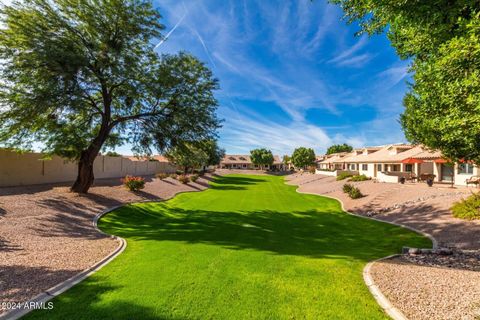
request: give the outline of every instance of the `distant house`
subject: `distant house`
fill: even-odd
[[[465,185],[468,179],[472,177],[480,174],[479,168],[468,162],[462,162],[454,164],[443,158],[441,152],[437,151],[431,151],[420,145],[398,144],[392,144],[379,147],[368,147],[356,149],[348,154],[336,154],[328,156],[325,160],[317,163],[317,168],[321,170],[342,171],[348,171],[374,178],[382,182],[398,182],[402,177],[409,178],[414,177],[418,179],[427,176],[432,176],[434,181],[440,183],[452,183],[458,185]]]
[[[251,160],[250,155],[225,155],[221,161],[218,167],[222,169],[241,169],[258,170],[262,169],[271,170],[283,170],[284,166],[278,155],[274,155],[274,161],[272,166],[266,166],[262,167],[253,164]]]

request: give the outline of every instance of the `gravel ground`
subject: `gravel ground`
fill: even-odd
[[[0,302],[24,301],[73,276],[101,260],[118,246],[117,240],[99,233],[93,228],[92,221],[94,216],[107,208],[125,203],[146,200],[165,200],[180,192],[202,190],[208,187],[208,176],[186,186],[171,178],[162,181],[158,179],[147,178],[145,189],[134,193],[128,191],[119,183],[119,179],[97,181],[95,186],[90,189],[90,193],[83,196],[69,192],[68,186],[64,184],[57,184],[22,187],[0,188]]]
[[[435,267],[415,264],[409,261],[404,256],[375,263],[371,269],[371,275],[376,283],[387,298],[410,319],[420,319],[431,320],[435,319],[468,320],[478,319],[480,315],[480,272],[451,268]]]
[[[433,235],[441,246],[474,250],[462,253],[458,251],[451,256],[431,255],[407,255],[375,263],[371,269],[372,278],[386,297],[410,319],[480,319],[480,274],[479,270],[480,246],[480,221],[467,221],[454,218],[449,209],[454,202],[470,194],[475,189],[462,187],[451,188],[444,185],[436,185],[430,188],[423,184],[401,184],[376,183],[369,181],[354,183],[367,196],[353,201],[340,190],[346,181],[336,181],[334,177],[305,174],[296,174],[288,177],[288,183],[299,186],[299,191],[327,195],[340,199],[348,211],[364,215],[374,215],[378,219],[404,224]]]

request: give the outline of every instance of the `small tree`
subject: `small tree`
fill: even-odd
[[[200,168],[206,165],[209,160],[209,155],[203,150],[199,146],[192,143],[188,143],[186,144],[177,146],[169,150],[165,155],[169,161],[180,167],[184,169],[184,174],[187,174],[190,169]]]
[[[161,152],[185,141],[199,141],[214,138],[219,124],[215,114],[217,102],[212,92],[219,86],[206,66],[188,53],[158,56],[154,51],[153,40],[160,38],[163,27],[159,22],[160,15],[149,0],[100,0],[93,2],[89,0],[29,0],[2,7],[0,11],[0,98],[0,140],[8,146],[27,147],[40,140],[46,152],[78,161],[78,176],[71,190],[86,193],[94,181],[93,163],[102,148],[130,142],[136,154],[150,154],[153,146]]]
[[[264,148],[260,148],[262,149],[255,149],[250,151],[251,156],[251,160],[254,165],[257,165],[262,167],[267,165],[270,166],[274,163],[274,159],[273,155],[271,151]]]
[[[220,164],[221,161],[225,155],[225,150],[219,147],[216,140],[206,140],[208,141],[204,141],[201,145],[201,149],[206,152],[208,156],[208,160],[206,161],[205,166],[212,166]]]
[[[290,166],[291,161],[291,157],[288,155],[284,155],[282,159],[282,162],[285,168],[288,168],[289,164]]]
[[[311,166],[315,164],[316,159],[314,150],[310,148],[300,147],[295,149],[292,155],[291,160],[292,164],[297,168],[306,168],[307,166]]]
[[[350,152],[353,150],[352,146],[349,145],[345,143],[343,144],[339,144],[333,145],[328,148],[326,153],[327,155],[335,153],[344,152]]]

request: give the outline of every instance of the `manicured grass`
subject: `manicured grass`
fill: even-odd
[[[53,311],[36,311],[27,318],[58,319],[382,319],[387,318],[370,294],[362,279],[362,269],[368,261],[399,252],[402,246],[431,247],[430,240],[402,228],[345,214],[337,201],[322,197],[295,193],[295,187],[285,185],[283,177],[232,175],[217,178],[211,189],[203,192],[182,194],[167,202],[136,204],[118,209],[102,218],[99,225],[103,231],[126,238],[128,246],[124,253],[91,277],[55,299]]]

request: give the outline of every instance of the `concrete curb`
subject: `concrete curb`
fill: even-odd
[[[396,254],[385,257],[370,262],[363,268],[363,279],[373,297],[385,312],[394,320],[409,320],[406,316],[390,302],[375,283],[371,275],[370,271],[373,265],[378,262],[400,256],[399,254]],[[343,201],[337,198],[331,196],[308,192],[299,191],[300,186],[292,184],[288,184],[296,188],[296,193],[320,196],[338,201],[341,205],[341,209],[347,214],[361,218],[363,218],[381,222],[405,228],[429,238],[432,242],[432,249],[438,249],[438,242],[433,236],[427,233],[402,224],[383,220],[372,217],[369,217],[355,214],[346,210]]]
[[[95,216],[92,222],[95,229],[101,234],[107,235],[119,241],[119,245],[107,256],[100,261],[76,275],[50,288],[29,300],[27,303],[44,304],[53,298],[61,294],[96,272],[109,263],[124,251],[128,243],[123,238],[106,234],[99,229],[97,225],[98,220],[104,215],[123,206],[122,204],[105,210]],[[0,320],[14,320],[18,319],[34,310],[32,309],[19,308],[21,309],[15,309],[8,311],[0,316]]]

